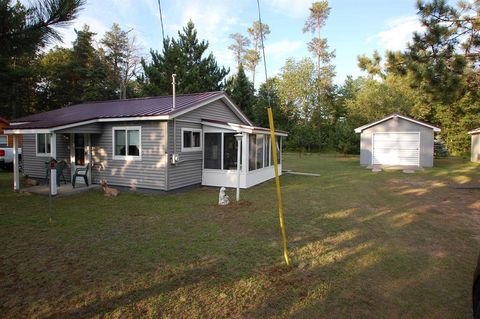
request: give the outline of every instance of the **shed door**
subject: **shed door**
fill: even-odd
[[[388,165],[412,165],[419,166],[420,162],[420,132],[404,132],[400,133],[386,132],[380,133],[373,133],[373,164]]]

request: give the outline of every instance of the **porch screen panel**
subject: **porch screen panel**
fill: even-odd
[[[204,168],[209,169],[221,169],[221,133],[205,133],[204,138],[205,138],[204,145]]]
[[[140,153],[139,148],[140,150],[139,131],[137,130],[128,130],[127,133],[128,154],[126,155],[133,156],[139,156]]]
[[[264,167],[264,135],[260,134],[257,135],[256,152],[257,152],[256,159],[256,168],[259,169]]]
[[[256,135],[252,134],[250,134],[249,137],[249,171],[255,170],[256,168]]]
[[[237,168],[237,151],[238,151],[236,138],[235,137],[235,133],[224,133],[224,162],[223,169],[230,170],[236,170]]]
[[[271,154],[270,145],[270,136],[266,135],[265,136],[265,167],[270,166],[270,152]]]
[[[277,163],[280,164],[281,164],[281,138],[280,136],[276,136],[275,139],[275,145],[277,149]],[[272,167],[273,165],[273,149],[274,145],[272,140],[271,150],[270,148],[271,162]]]
[[[125,156],[126,154],[126,131],[124,130],[116,130],[114,131],[115,137],[114,135],[115,141],[115,153],[113,154],[118,155]]]

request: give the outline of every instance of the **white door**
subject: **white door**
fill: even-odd
[[[76,133],[71,135],[71,171],[72,177],[77,168],[85,168],[90,162],[90,134]],[[75,183],[84,183],[84,178],[77,178]],[[88,172],[88,176],[89,184],[91,181],[91,166]]]
[[[420,132],[382,132],[380,133],[373,133],[373,158],[372,163],[375,165],[411,165],[420,166]]]

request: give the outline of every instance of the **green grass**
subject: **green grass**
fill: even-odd
[[[206,188],[166,195],[146,195],[122,192],[118,198],[106,198],[100,193],[88,193],[54,199],[53,223],[48,222],[48,197],[12,193],[12,173],[0,172],[0,316],[8,318],[146,317],[185,318],[285,318],[332,318],[349,317],[372,318],[465,318],[470,316],[470,285],[479,249],[480,213],[480,189],[462,190],[447,187],[459,183],[480,184],[480,166],[458,159],[438,160],[435,167],[412,175],[395,172],[374,173],[358,165],[358,158],[329,155],[309,155],[285,154],[285,169],[319,173],[320,177],[284,175],[282,181],[289,251],[294,266],[290,270],[283,266],[274,181],[241,192],[242,202],[225,207],[217,207],[217,189]],[[229,190],[230,197],[234,199],[234,190]]]

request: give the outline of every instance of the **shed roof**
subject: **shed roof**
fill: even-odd
[[[412,118],[402,115],[395,113],[394,113],[382,119],[362,126],[355,129],[355,133],[360,133],[364,130],[371,127],[376,125],[394,118],[400,118],[417,124],[420,125],[433,129],[434,132],[439,132],[442,130],[441,129],[432,125]]]
[[[480,128],[476,128],[478,129],[475,129],[471,131],[470,131],[467,133],[471,135],[480,134]]]
[[[173,108],[172,96],[163,96],[133,99],[89,102],[74,105],[50,111],[19,118],[11,122],[9,129],[13,130],[32,129],[42,129],[57,128],[76,124],[81,125],[97,121],[106,122],[121,119],[127,120],[150,119],[170,119],[190,111],[214,101],[221,99],[247,124],[252,124],[249,120],[233,102],[228,97],[223,91],[216,91],[212,92],[207,92],[178,95],[175,98],[175,108]]]

